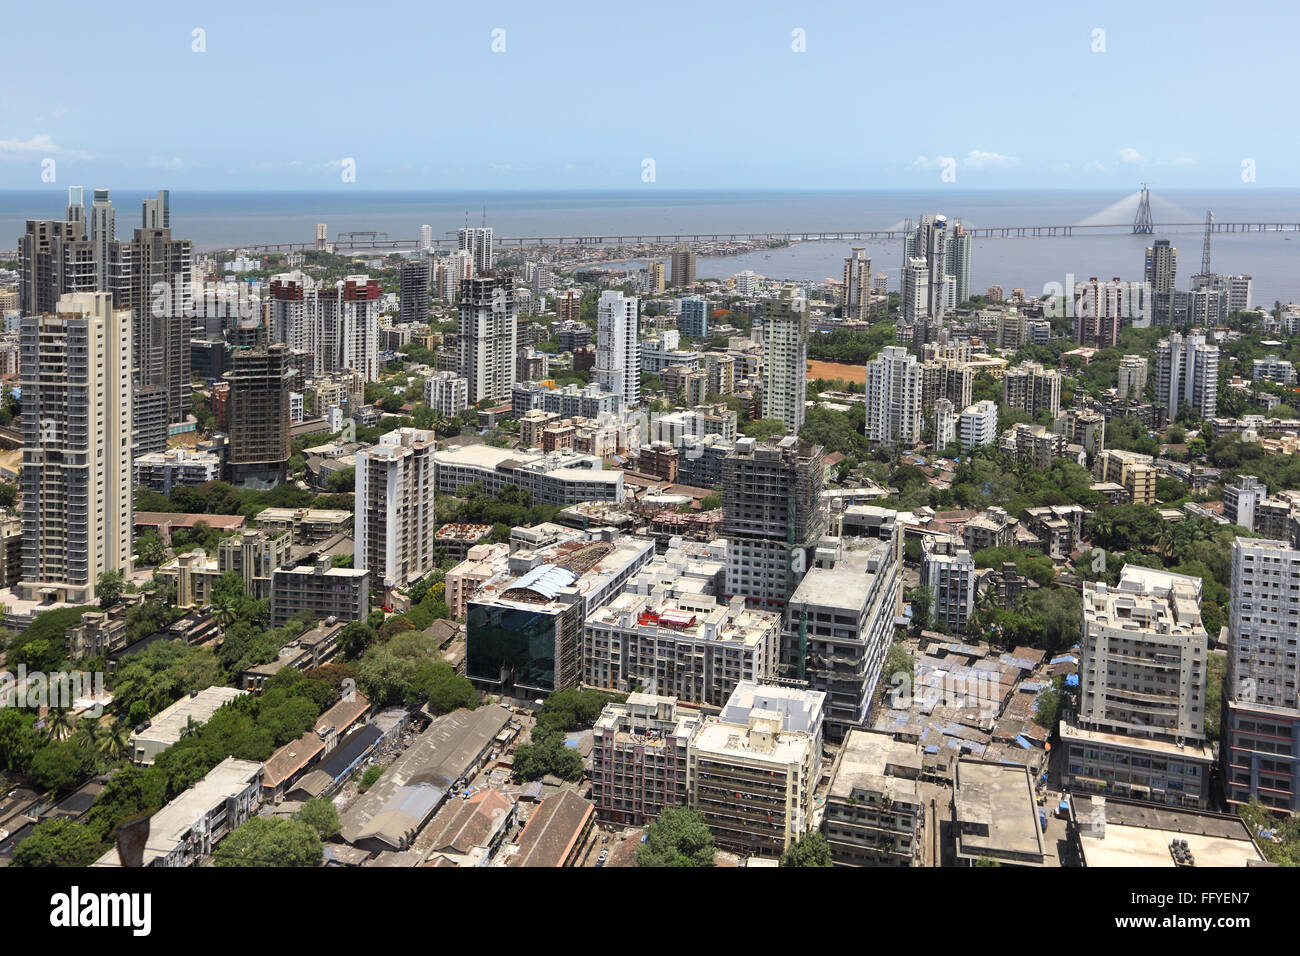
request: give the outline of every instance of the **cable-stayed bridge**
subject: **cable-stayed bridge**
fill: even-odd
[[[685,244],[696,245],[728,242],[901,240],[907,232],[901,224],[877,229],[778,230],[753,232],[721,231],[675,233],[651,231],[593,235],[560,234],[525,236],[493,236],[494,245],[503,248],[540,247],[582,247]],[[1148,189],[1144,189],[1076,223],[995,226],[963,224],[964,232],[976,239],[1062,237],[1100,233],[1128,232],[1145,235],[1175,230],[1203,230],[1207,224],[1181,208],[1157,198],[1155,208],[1178,218],[1168,221],[1153,209]],[[392,238],[380,232],[344,232],[328,245],[336,252],[383,251],[413,251],[422,247],[419,238]],[[1208,227],[1216,233],[1300,232],[1300,221],[1215,221]],[[240,246],[253,252],[284,252],[323,249],[325,244],[318,240]],[[453,232],[426,242],[425,248],[456,248],[459,241]]]

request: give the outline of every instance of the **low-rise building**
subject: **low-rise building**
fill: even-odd
[[[1125,450],[1107,449],[1097,455],[1094,464],[1094,475],[1099,482],[1111,482],[1121,485],[1128,493],[1131,502],[1135,504],[1155,504],[1155,487],[1158,476],[1151,456]]]
[[[1064,560],[1070,557],[1082,536],[1083,518],[1087,511],[1081,506],[1073,504],[1047,506],[1026,509],[1024,513],[1026,528],[1042,542],[1044,554],[1054,560]]]
[[[496,704],[472,710],[461,709],[438,718],[388,767],[376,783],[340,816],[340,835],[348,844],[373,851],[405,851],[450,792],[460,789],[484,767],[494,749],[505,746],[501,738],[512,718],[511,712]]]
[[[972,867],[984,859],[1003,865],[1043,866],[1046,858],[1043,834],[1039,821],[1032,777],[1026,766],[963,758],[957,761],[954,771],[952,830],[957,861]]]
[[[635,687],[647,687],[690,704],[721,707],[741,680],[761,681],[776,677],[781,622],[778,614],[748,609],[742,597],[721,605],[715,597],[660,584],[649,594],[623,593],[591,614],[585,623],[584,684],[625,691]]]
[[[924,808],[919,786],[922,762],[918,744],[895,741],[888,733],[855,729],[848,732],[838,757],[826,801],[823,829],[835,864],[846,866],[911,866],[919,864]]]
[[[1019,521],[1009,515],[1005,509],[997,506],[991,506],[980,514],[968,520],[962,529],[962,538],[968,549],[973,553],[989,548],[999,548],[1011,545],[1014,541]]]
[[[243,690],[221,686],[211,686],[203,690],[194,692],[176,701],[137,728],[128,738],[128,749],[133,763],[143,766],[152,766],[157,755],[177,742],[189,728],[200,727],[221,707],[244,694]]]
[[[605,706],[593,729],[591,799],[601,820],[624,826],[642,826],[654,820],[662,809],[687,805],[689,800],[687,747],[699,723],[699,715],[680,710],[674,697],[632,693],[624,703],[610,703]]]
[[[544,799],[534,810],[519,837],[515,849],[506,864],[512,867],[543,867],[558,868],[573,865],[595,821],[595,807],[572,790],[563,788],[557,793]]]
[[[447,572],[444,579],[445,587],[444,598],[453,619],[458,619],[466,614],[469,600],[484,586],[506,573],[509,562],[510,546],[505,543],[492,544],[477,544],[468,549],[465,559]]]
[[[351,531],[354,517],[353,511],[314,509],[267,508],[258,513],[253,522],[258,528],[273,533],[292,532],[293,545],[310,546]]]
[[[460,867],[479,867],[489,865],[515,823],[517,804],[515,798],[490,787],[445,804],[416,840],[416,853],[438,865],[452,865]]]
[[[173,488],[180,486],[196,486],[220,479],[222,472],[221,458],[215,454],[177,449],[165,452],[157,452],[137,457],[133,460],[133,484],[164,495],[169,495]]]
[[[814,793],[820,761],[821,720],[824,697],[820,692],[747,684],[741,685],[718,717],[704,717],[688,748],[690,803],[702,816],[720,848],[747,856],[777,857],[813,828]]]
[[[1149,868],[1188,866],[1217,868],[1264,865],[1265,859],[1245,822],[1239,816],[1185,808],[1161,807],[1111,797],[1074,793],[1069,796],[1071,832],[1080,863],[1085,867],[1136,867]]]
[[[261,805],[263,767],[261,763],[228,757],[216,766],[204,777],[152,816],[140,866],[181,867],[194,865],[212,853],[217,843],[256,814]],[[95,867],[118,867],[123,863],[115,846],[95,862]]]
[[[345,623],[366,620],[370,612],[370,574],[368,570],[333,566],[329,555],[320,555],[310,562],[275,570],[272,575],[270,605],[272,626],[280,626],[296,615],[306,613],[318,620],[334,619]]]
[[[80,624],[67,629],[67,646],[72,660],[79,660],[87,657],[106,656],[123,648],[126,643],[129,627],[124,616],[116,616],[107,611],[90,611],[83,613]]]
[[[492,525],[465,523],[448,523],[441,526],[434,535],[435,546],[442,549],[446,557],[459,560],[465,557],[470,549],[492,535]]]
[[[569,451],[539,454],[484,445],[464,445],[434,451],[437,491],[443,494],[455,494],[462,486],[480,483],[488,496],[496,496],[508,485],[530,493],[535,504],[564,506],[594,500],[623,501],[623,471],[604,468],[601,458]]]

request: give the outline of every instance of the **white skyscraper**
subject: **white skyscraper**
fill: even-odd
[[[423,253],[427,254],[432,252],[434,248],[433,242],[432,225],[425,224],[420,226],[419,241],[419,250]]]
[[[903,320],[907,322],[913,322],[925,317],[928,313],[928,297],[927,270],[925,258],[917,256],[910,256],[905,258],[901,276],[900,291],[900,308]]]
[[[518,329],[518,306],[513,293],[513,284],[507,277],[490,274],[462,280],[459,296],[459,320],[460,374],[468,381],[468,404],[476,405],[485,400],[499,401],[508,400],[516,380],[516,360]]]
[[[1233,275],[1227,277],[1228,303],[1228,312],[1247,311],[1253,309],[1253,278],[1249,275]]]
[[[1117,397],[1122,400],[1127,399],[1141,400],[1144,394],[1148,373],[1149,362],[1146,357],[1134,355],[1123,355],[1117,370]]]
[[[963,452],[968,452],[973,448],[992,444],[997,440],[998,407],[996,401],[984,400],[966,407],[961,414],[959,430]]]
[[[24,599],[42,601],[52,598],[74,604],[93,603],[99,575],[113,570],[129,573],[132,566],[132,403],[131,310],[113,309],[109,293],[63,294],[54,313],[23,316],[20,336],[23,440],[22,487],[22,570],[20,590]]]
[[[947,277],[950,271],[946,267],[946,256],[948,243],[947,220],[944,215],[924,214],[916,228],[904,236],[904,281],[914,267],[914,259],[923,259],[924,269],[923,275],[914,275],[911,280],[924,286],[924,291],[913,290],[910,296],[906,289],[903,296],[905,305],[910,298],[914,304],[923,300],[923,311],[913,318],[923,314],[937,321],[942,320],[946,309],[947,297]],[[905,309],[904,318],[909,319]]]
[[[871,261],[863,247],[854,247],[850,256],[845,258],[844,263],[843,318],[856,320],[869,317],[871,309]]]
[[[638,299],[613,290],[606,290],[601,293],[598,304],[595,379],[607,389],[622,395],[625,409],[640,404],[641,346],[638,333]]]
[[[1156,344],[1156,404],[1166,406],[1170,420],[1174,420],[1185,402],[1202,418],[1212,418],[1217,412],[1217,383],[1219,368],[1219,350],[1217,345],[1207,343],[1204,333],[1193,331],[1185,336],[1176,332]]]
[[[476,275],[491,272],[493,266],[493,233],[491,227],[472,227],[466,226],[458,230],[458,249],[469,254],[472,259]]]
[[[102,291],[109,291],[110,287],[109,267],[112,243],[115,239],[115,212],[107,189],[94,189],[93,194],[90,236],[93,243],[97,277],[97,290]]]
[[[366,382],[377,380],[379,373],[379,333],[380,283],[363,274],[349,276],[337,282],[333,291],[319,296],[321,315],[321,335],[319,347],[323,354],[323,371],[332,372],[346,369],[362,373]]]
[[[433,451],[436,447],[432,433],[411,428],[401,428],[381,436],[378,445],[357,451],[355,468],[354,567],[371,571],[373,581],[387,588],[404,587],[430,572],[435,566],[435,532],[438,526],[434,511],[436,481]]]
[[[319,374],[324,371],[324,355],[321,347],[321,313],[316,280],[300,271],[273,275],[270,280],[266,297],[267,309],[266,328],[270,343],[284,343],[296,350],[307,352],[313,356],[313,373]]]
[[[934,448],[941,451],[956,440],[956,420],[953,402],[946,398],[940,398],[935,401],[934,406],[935,427]]]
[[[955,287],[949,297],[949,301],[959,305],[970,298],[970,272],[971,238],[958,223],[946,241],[945,260],[946,274],[953,280]]]
[[[1300,551],[1281,540],[1236,538],[1233,544],[1227,674],[1224,696],[1226,730],[1222,743],[1224,781],[1229,805],[1238,806],[1254,798],[1277,811],[1300,811],[1300,750],[1291,743],[1300,738],[1300,663],[1296,657],[1297,619],[1300,615],[1300,593],[1294,586],[1300,575]]]
[[[782,299],[768,299],[763,302],[763,418],[781,419],[790,433],[797,433],[804,423],[806,398],[808,311],[806,300],[795,296],[790,289]]]
[[[928,537],[923,544],[921,567],[921,581],[924,586],[930,588],[933,596],[931,611],[933,621],[936,626],[941,623],[946,626],[948,632],[956,634],[964,632],[975,607],[976,583],[976,570],[972,554],[959,540],[950,535],[939,534]]]
[[[914,444],[920,440],[921,425],[922,370],[915,356],[899,345],[884,347],[877,358],[866,363],[865,403],[866,407],[865,437],[874,444]]]

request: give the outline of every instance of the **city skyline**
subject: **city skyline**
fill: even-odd
[[[417,9],[404,12],[401,32],[385,17],[363,19],[330,3],[263,10],[257,31],[245,29],[236,11],[183,11],[155,3],[131,21],[86,23],[92,8],[79,2],[57,23],[35,8],[9,14],[20,44],[0,85],[6,132],[0,139],[0,189],[37,187],[47,159],[55,160],[57,183],[95,180],[143,186],[165,176],[173,188],[467,188],[471,189],[778,188],[804,183],[888,188],[1108,186],[1148,179],[1167,187],[1300,186],[1300,174],[1289,163],[1298,135],[1277,121],[1289,108],[1284,72],[1292,9],[1277,3],[1263,5],[1281,29],[1257,31],[1257,18],[1216,19],[1215,46],[1252,52],[1249,94],[1201,69],[1194,52],[1207,42],[1197,3],[1180,18],[1110,3],[1083,14],[1026,6],[1010,18],[974,18],[946,4],[924,19],[901,8],[868,11],[835,4],[813,12],[772,4],[736,11],[671,5],[652,16],[589,5],[563,17],[511,4],[491,12]],[[41,68],[48,53],[80,42],[108,51],[149,48],[154,69],[179,81],[155,86],[149,114],[167,119],[151,137],[115,103],[88,108],[84,93],[102,69],[102,59],[68,59],[57,73]],[[881,70],[870,101],[861,104],[853,92],[883,39],[891,51],[949,55],[945,108],[935,114],[915,110],[900,71]],[[409,122],[410,101],[441,90],[450,96],[472,75],[476,102],[517,103],[506,122],[418,128]],[[784,118],[794,129],[767,138],[763,150],[698,149],[699,137],[743,121]],[[615,55],[619,38],[634,35],[639,49],[656,51],[627,82],[584,82],[581,68]],[[321,55],[345,28],[351,49],[373,49],[376,62],[399,66],[331,73]],[[667,103],[700,98],[699,107],[660,129],[627,103],[645,96]],[[582,102],[583,121],[558,121],[553,110],[527,108],[540,74],[545,91]],[[1206,139],[1199,130],[1206,115],[1231,115],[1242,135]],[[319,119],[282,136],[281,102]],[[1155,128],[1142,90],[1158,79],[1162,86],[1161,123]],[[1090,115],[1107,117],[1077,142],[1071,135]],[[246,93],[229,77],[259,75],[258,93]],[[845,109],[867,110],[873,122],[844,125]],[[816,149],[820,132],[833,130],[836,149]]]

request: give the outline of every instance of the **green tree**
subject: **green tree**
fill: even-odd
[[[339,833],[340,823],[338,813],[332,801],[324,798],[312,798],[305,802],[296,814],[296,818],[310,825],[323,841]]]
[[[1043,691],[1037,699],[1034,720],[1038,724],[1052,732],[1055,731],[1063,704],[1062,678],[1058,676],[1053,679],[1052,687]]]
[[[100,602],[100,607],[106,609],[111,607],[119,601],[127,585],[122,571],[114,569],[100,573],[97,579],[96,591]]]
[[[135,551],[141,565],[148,567],[158,565],[164,562],[166,558],[166,546],[157,531],[149,530],[138,537],[135,542]]]
[[[787,848],[780,858],[780,867],[829,867],[833,866],[830,848],[824,836],[819,832],[814,831],[807,834]]]
[[[906,600],[911,603],[913,612],[912,617],[912,623],[915,628],[925,629],[930,625],[933,602],[933,589],[927,586],[918,586],[907,593]]]
[[[319,864],[323,856],[323,846],[317,831],[308,823],[298,819],[273,819],[259,816],[248,820],[220,843],[213,855],[214,866],[223,867],[311,867]]]
[[[24,841],[17,846],[10,864],[17,867],[85,867],[93,863],[100,855],[100,841],[95,831],[89,826],[64,819],[54,819],[38,824]]]
[[[73,789],[89,778],[94,771],[94,754],[78,740],[68,739],[51,742],[36,752],[31,761],[30,774],[39,786],[57,792]]]
[[[663,809],[657,819],[646,827],[645,840],[637,849],[637,865],[645,867],[710,867],[714,865],[715,848],[713,836],[698,811],[685,807]]]
[[[1212,742],[1219,740],[1223,689],[1226,672],[1226,658],[1222,655],[1211,653],[1208,660],[1204,728],[1207,739]]]
[[[743,434],[761,441],[765,441],[786,435],[787,429],[783,420],[771,418],[754,420],[743,427]]]

